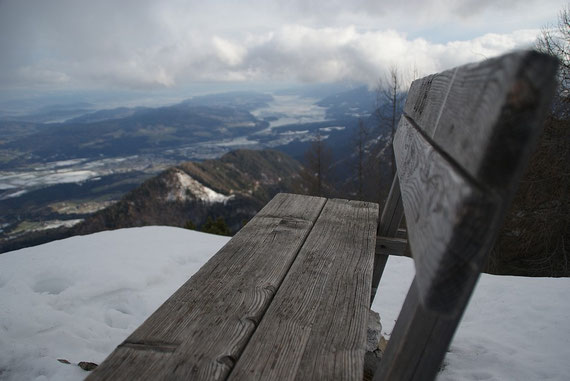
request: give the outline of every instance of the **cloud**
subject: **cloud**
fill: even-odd
[[[193,75],[204,76],[211,79],[220,74],[225,78],[240,78],[244,80],[269,81],[276,80],[293,80],[307,82],[355,81],[374,84],[386,71],[389,67],[395,65],[407,72],[413,69],[425,74],[438,71],[469,62],[477,61],[503,53],[510,50],[527,47],[534,42],[537,30],[524,30],[505,35],[489,34],[467,41],[454,41],[444,44],[433,44],[424,39],[409,39],[403,34],[392,30],[382,31],[359,31],[355,27],[337,28],[313,28],[297,25],[289,25],[263,35],[251,36],[240,41],[229,42],[230,52],[240,52],[235,56],[231,54],[232,60],[221,57],[211,66],[217,69],[213,73],[192,71],[181,72],[180,76],[189,75],[191,81]]]
[[[507,22],[498,2],[468,0],[386,1],[356,0],[351,2],[336,0],[326,2],[307,0],[286,2],[254,0],[206,2],[175,0],[157,2],[149,0],[99,1],[67,0],[39,1],[0,0],[0,88],[65,87],[139,88],[148,89],[179,86],[199,81],[275,81],[326,82],[342,80],[374,83],[391,64],[404,68],[415,66],[422,73],[429,73],[467,62],[478,60],[532,44],[539,26],[530,11],[521,11],[523,4],[540,16],[548,11],[555,19],[557,6],[551,7],[536,0],[507,1],[511,11]],[[478,32],[482,25],[492,33]],[[557,5],[560,0],[543,0]],[[508,21],[510,30],[501,30]],[[531,25],[528,29],[512,26]]]

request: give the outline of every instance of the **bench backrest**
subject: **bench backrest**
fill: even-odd
[[[415,262],[416,274],[375,379],[434,379],[501,225],[506,211],[541,129],[541,125],[555,89],[556,59],[533,51],[522,51],[432,75],[413,82],[394,140],[398,176],[393,187],[379,226],[379,235],[393,238],[404,210],[410,248]],[[376,285],[383,270],[375,269]]]

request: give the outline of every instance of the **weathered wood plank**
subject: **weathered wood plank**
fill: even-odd
[[[378,226],[378,236],[389,237],[395,237],[398,233],[399,228],[404,212],[398,178],[395,176],[385,205],[384,205]],[[388,259],[387,256],[376,253],[374,259],[372,285],[370,303],[372,305],[381,278]]]
[[[406,239],[407,239],[407,233],[406,229],[400,228],[399,228],[396,233],[395,238]]]
[[[493,231],[498,228],[497,210],[502,206],[497,196],[488,192],[470,180],[430,144],[405,116],[400,122],[395,138],[396,158],[410,245],[416,267],[416,278],[421,300],[427,308],[441,313],[452,314],[457,312],[457,300],[468,296],[472,282],[471,278],[478,275],[483,258],[494,239]]]
[[[525,165],[527,157],[540,130],[537,126],[542,121],[556,86],[555,77],[557,61],[552,57],[532,51],[520,51],[476,64],[470,64],[414,81],[409,92],[404,111],[440,149],[451,157],[473,178],[500,193],[508,193]]]
[[[325,203],[324,198],[279,194],[185,284],[177,291],[107,358],[89,378],[89,380],[110,379],[194,379],[220,380],[225,379],[250,338],[294,260]]]
[[[451,317],[446,317],[426,309],[420,301],[416,281],[414,280],[411,286],[395,326],[382,360],[374,375],[373,381],[433,380],[438,372],[450,342],[461,318],[461,313]],[[464,299],[461,310],[463,312],[468,299]]]
[[[383,237],[378,236],[376,240],[376,244],[375,255],[383,255],[387,256],[390,255],[403,256],[407,245],[407,239]]]
[[[373,258],[378,211],[378,205],[363,202],[342,200],[328,200],[320,216],[301,251],[250,342],[230,375],[230,379],[321,380],[362,380]]]

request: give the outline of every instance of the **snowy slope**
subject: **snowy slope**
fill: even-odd
[[[444,361],[444,368],[437,380],[570,380],[570,302],[568,295],[570,288],[570,278],[530,278],[482,274]],[[372,308],[380,313],[385,337],[391,332],[414,273],[413,260],[402,257],[390,257]]]
[[[166,201],[185,201],[193,199],[197,199],[206,203],[225,203],[235,196],[231,195],[228,196],[221,194],[202,184],[183,171],[175,169],[175,181],[169,184],[170,191],[166,197]]]
[[[52,242],[44,245],[11,252],[0,255],[0,380],[80,380],[88,374],[78,367],[59,363],[56,359],[65,359],[76,364],[82,360],[99,363],[220,248],[227,242],[228,238],[177,228],[146,227],[104,232]]]
[[[59,363],[56,359],[66,359],[73,363],[88,361],[99,363],[175,290],[227,241],[228,237],[220,237],[177,228],[145,227],[98,233],[87,236],[71,238],[0,255],[0,380],[80,380],[88,374],[76,366]],[[520,278],[483,275],[446,358],[439,380],[535,380],[539,379],[566,380],[570,371],[570,326],[570,306],[566,294],[570,287],[570,279]],[[385,334],[390,333],[413,273],[413,262],[406,258],[390,258],[373,308],[381,313]]]

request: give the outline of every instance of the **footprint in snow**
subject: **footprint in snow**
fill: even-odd
[[[49,294],[58,295],[59,294],[72,285],[71,281],[67,279],[59,278],[51,277],[53,278],[45,278],[37,280],[35,284],[33,285],[32,290],[37,293],[45,293]]]

